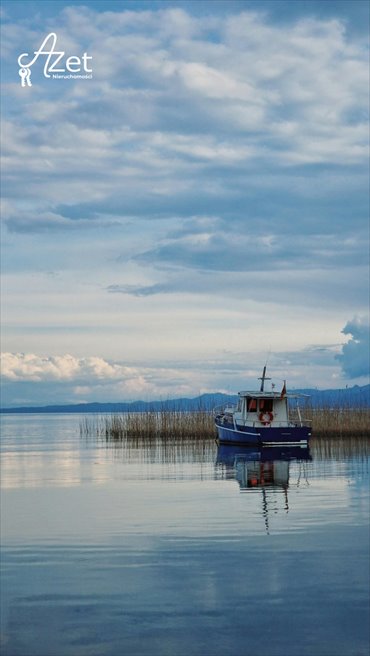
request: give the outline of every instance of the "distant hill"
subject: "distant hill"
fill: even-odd
[[[293,390],[300,393],[309,395],[308,403],[313,406],[348,407],[370,407],[370,385],[360,386],[356,385],[350,388],[340,389],[329,389],[325,390],[309,389]]]
[[[107,403],[88,403],[31,407],[1,408],[0,412],[4,414],[49,413],[108,413],[158,411],[196,411],[202,409],[211,410],[216,406],[229,402],[236,402],[237,395],[228,395],[220,393],[212,394],[204,394],[194,398],[169,399],[164,401],[153,401],[149,402],[143,401]],[[356,385],[350,388],[321,390],[315,389],[287,390],[289,392],[307,394],[310,398],[304,402],[314,406],[347,407],[370,407],[370,385],[360,386]]]
[[[125,412],[144,412],[149,410],[154,411],[166,410],[167,411],[194,411],[202,409],[210,410],[217,406],[226,402],[236,400],[238,396],[231,396],[220,393],[206,394],[193,398],[188,398],[170,399],[163,401],[143,401],[104,403],[99,402],[63,405],[53,405],[34,407],[26,407],[4,408],[0,409],[0,413],[99,413],[106,412],[110,413]]]

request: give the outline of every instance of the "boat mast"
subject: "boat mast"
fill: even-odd
[[[264,390],[264,384],[265,380],[271,380],[271,378],[267,377],[266,376],[266,364],[263,369],[262,377],[259,377],[259,380],[261,380],[261,383],[260,392],[263,392]]]

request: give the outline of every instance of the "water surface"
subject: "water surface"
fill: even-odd
[[[369,651],[369,573],[368,490],[369,474],[367,441],[362,439],[314,441],[309,452],[262,452],[217,447],[212,441],[108,443],[104,440],[80,437],[78,415],[11,415],[2,417],[2,552],[1,631],[3,656],[222,656],[250,655],[271,656],[367,656]]]

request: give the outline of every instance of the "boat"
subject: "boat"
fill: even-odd
[[[307,420],[302,419],[299,403],[299,399],[307,395],[287,392],[285,380],[281,392],[276,392],[273,383],[269,392],[265,387],[265,382],[272,380],[266,376],[266,366],[264,366],[262,376],[258,379],[262,382],[259,391],[239,391],[237,404],[215,408],[215,422],[219,444],[242,445],[254,445],[276,447],[285,445],[307,447],[311,433],[311,423]]]

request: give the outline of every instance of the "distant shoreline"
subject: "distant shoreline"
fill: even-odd
[[[211,411],[216,406],[228,401],[232,402],[238,399],[237,395],[230,395],[216,392],[204,394],[193,398],[170,399],[155,401],[103,402],[52,404],[40,406],[21,406],[0,408],[0,414],[45,414],[66,413],[71,414],[137,412],[155,411],[159,412],[166,411],[197,411],[202,410]],[[316,389],[305,389],[289,390],[309,396],[309,404],[314,407],[370,407],[370,384],[362,386],[354,386],[349,388],[320,390]]]

